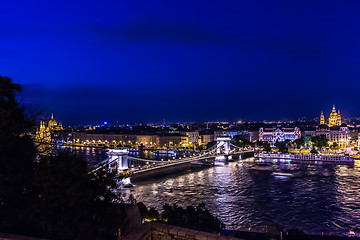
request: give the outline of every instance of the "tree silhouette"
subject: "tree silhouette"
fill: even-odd
[[[20,85],[13,83],[10,78],[0,76],[0,203],[0,228],[6,231],[11,231],[25,225],[29,220],[29,216],[25,213],[28,206],[28,199],[30,199],[31,193],[30,185],[34,169],[34,163],[36,152],[33,142],[29,134],[32,129],[34,122],[25,115],[25,109],[23,105],[18,102],[17,98],[21,89]],[[25,226],[19,229],[25,230]]]
[[[35,177],[34,185],[39,197],[35,202],[36,203],[37,215],[46,235],[54,239],[115,239],[117,230],[121,223],[123,214],[121,208],[113,201],[117,199],[117,195],[112,190],[117,186],[108,172],[100,172],[95,175],[89,174],[86,161],[82,158],[65,152],[61,152],[57,155],[43,157],[40,161]]]
[[[94,174],[89,174],[87,164],[85,160],[77,156],[62,152],[58,153],[52,152],[52,155],[39,157],[30,134],[34,127],[35,123],[25,112],[26,108],[19,101],[18,95],[21,90],[20,85],[13,83],[10,78],[0,76],[0,231],[11,232],[20,234],[46,236],[55,239],[113,239],[117,237],[118,228],[121,224],[124,216],[122,207],[117,203],[119,199],[114,190],[116,183],[113,179],[113,175],[105,171],[101,171]]]

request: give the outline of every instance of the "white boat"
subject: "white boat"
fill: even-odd
[[[312,154],[293,154],[292,157],[293,160],[310,161],[334,162],[338,163],[345,162],[354,162],[354,158],[350,157],[351,156],[337,155],[330,155]]]
[[[163,149],[159,149],[161,150],[156,150],[153,152],[154,154],[165,155],[165,154],[168,155],[168,154],[173,155],[175,154],[175,152],[171,150]]]
[[[281,159],[290,160],[306,161],[321,162],[331,162],[340,163],[345,162],[350,163],[354,162],[354,158],[344,155],[332,155],[312,154],[301,154],[297,153],[293,154],[271,153],[259,153],[254,155],[255,158]]]
[[[292,159],[292,155],[291,154],[279,153],[259,153],[254,155],[255,158],[262,158],[267,159],[265,158],[272,159],[285,159],[290,160]]]
[[[272,173],[272,175],[277,176],[290,177],[294,175],[292,173],[284,172],[278,169],[276,170]]]

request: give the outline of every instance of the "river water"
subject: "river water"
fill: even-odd
[[[261,231],[274,222],[285,228],[297,228],[313,233],[327,233],[331,232],[342,233],[350,231],[360,232],[360,164],[350,165],[319,165],[283,163],[279,161],[272,161],[276,167],[292,169],[297,173],[295,177],[275,177],[270,172],[251,170],[255,160],[253,158],[196,171],[189,171],[182,174],[159,179],[152,179],[138,183],[131,189],[121,189],[125,197],[133,194],[137,200],[142,202],[149,207],[154,207],[160,211],[165,203],[175,203],[182,206],[195,205],[202,202],[206,203],[207,208],[225,224],[227,229],[250,229]]]
[[[275,160],[271,160],[271,164],[278,168],[285,169],[291,169],[296,177],[277,177],[266,171],[258,171],[250,169],[256,164],[254,158],[247,159],[203,169],[191,170],[182,173],[135,183],[135,187],[120,190],[125,200],[132,194],[137,200],[142,202],[148,207],[154,207],[160,212],[165,203],[171,204],[175,203],[184,207],[204,202],[209,210],[225,224],[227,229],[242,230],[250,228],[259,231],[264,231],[265,227],[275,223],[285,228],[298,228],[310,233],[343,233],[351,231],[360,232],[360,164],[357,160],[354,165],[342,165],[322,164],[318,165],[304,164],[297,164]],[[87,157],[90,166],[106,159],[106,153],[103,149],[81,148],[72,148],[73,152]],[[151,157],[150,153],[140,153]]]

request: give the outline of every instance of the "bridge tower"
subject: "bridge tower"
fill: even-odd
[[[114,149],[110,149],[107,154],[109,158],[109,162],[111,162],[112,163],[108,165],[110,171],[116,171],[116,174],[120,174],[124,171],[129,170],[128,156],[127,158],[128,153],[126,150]],[[121,179],[124,186],[132,186],[131,180],[130,177],[129,177]]]
[[[217,153],[220,154],[222,153],[226,155],[229,155],[230,151],[230,144],[231,138],[229,137],[219,137],[216,139],[217,143]]]

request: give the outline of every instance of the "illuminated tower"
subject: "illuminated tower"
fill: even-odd
[[[342,123],[340,112],[340,110],[338,110],[338,116],[337,121],[337,125],[341,125]]]
[[[325,124],[325,120],[324,115],[322,110],[320,118],[320,125],[321,125]]]
[[[48,123],[48,127],[52,130],[56,128],[57,127],[57,123],[55,119],[54,120],[54,115],[52,114],[50,121]]]
[[[333,106],[332,112],[331,112],[329,117],[328,122],[329,127],[337,125],[338,119],[338,115],[336,111],[335,106]]]

